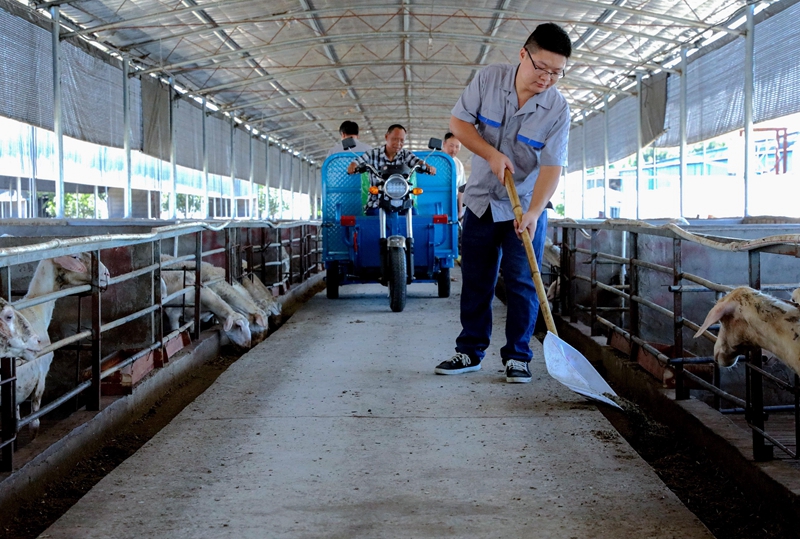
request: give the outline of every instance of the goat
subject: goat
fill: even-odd
[[[800,374],[800,309],[796,306],[747,287],[738,287],[727,294],[709,311],[703,324],[694,336],[696,338],[705,332],[709,326],[719,321],[720,327],[714,349],[714,359],[720,366],[731,367],[735,364],[738,356],[749,346],[757,346],[770,351],[796,372]]]
[[[252,336],[247,319],[241,314],[235,311],[212,290],[206,287],[202,287],[200,293],[202,311],[213,313],[220,322],[225,333],[234,345],[245,348],[250,348],[252,341]],[[178,271],[164,270],[162,274],[161,284],[163,297],[176,292],[186,286],[193,286],[195,282],[193,273],[186,271]],[[165,311],[170,323],[171,330],[176,330],[180,325],[179,320],[182,309],[173,305],[180,305],[180,296],[167,304]],[[194,292],[188,289],[185,294],[187,307],[194,307]]]
[[[282,308],[281,303],[276,300],[270,288],[266,286],[262,280],[254,274],[251,274],[251,279],[243,278],[241,284],[249,294],[251,298],[263,311],[271,316],[280,316]],[[246,272],[248,268],[247,262],[242,260],[242,270]]]
[[[247,291],[239,283],[229,284],[223,280],[225,276],[225,270],[206,262],[201,262],[201,279],[203,283],[215,280],[207,286],[219,295],[221,299],[230,305],[233,309],[247,317],[251,325],[251,333],[263,333],[268,326],[266,313],[257,306]],[[182,269],[194,271],[195,267],[194,261],[187,261],[174,266]],[[162,254],[162,260],[172,260],[170,256]]]
[[[17,358],[18,365],[35,359],[41,349],[41,343],[39,337],[25,317],[3,299],[0,297],[0,357]]]
[[[91,256],[88,252],[76,255],[67,255],[40,261],[31,280],[25,299],[31,299],[72,287],[91,283]],[[33,360],[20,364],[17,370],[16,394],[17,398],[17,416],[19,417],[19,404],[31,396],[31,414],[39,410],[45,387],[46,378],[53,358],[52,351]],[[50,345],[48,331],[56,300],[51,300],[34,306],[20,309],[20,314],[26,318],[43,346]],[[98,283],[101,288],[106,288],[110,276],[106,267],[99,261],[99,276]],[[37,435],[40,422],[36,419],[30,423],[32,438]]]
[[[252,279],[244,278],[241,283],[243,287],[249,294],[254,301],[262,310],[271,315],[278,316],[281,312],[281,304],[275,298],[272,293],[257,276],[252,275]]]

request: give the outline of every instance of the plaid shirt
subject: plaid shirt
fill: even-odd
[[[395,155],[394,159],[389,160],[385,152],[385,145],[362,154],[362,158],[380,172],[385,165],[399,165],[404,164],[411,168],[421,161],[421,160],[408,150],[402,149]],[[367,203],[367,208],[378,208],[378,196],[370,193]],[[370,173],[370,185],[376,185],[376,178]],[[427,164],[420,167],[420,171],[427,171]]]

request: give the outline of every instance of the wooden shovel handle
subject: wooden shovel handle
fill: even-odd
[[[531,237],[526,227],[522,234],[522,241],[525,248],[537,294],[539,299],[540,307],[543,313],[548,331],[552,332],[556,336],[558,335],[549,305],[546,292],[535,256]],[[512,174],[507,168],[505,171],[505,185],[511,201],[512,207],[517,223],[521,223],[523,212]]]

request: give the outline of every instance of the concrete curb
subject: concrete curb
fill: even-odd
[[[755,462],[752,456],[752,440],[750,433],[737,426],[727,417],[703,402],[695,399],[675,401],[674,390],[663,389],[658,382],[638,365],[609,346],[604,344],[605,338],[590,337],[588,328],[579,324],[572,324],[558,317],[556,321],[560,337],[568,342],[598,366],[603,367],[605,377],[621,395],[643,408],[655,419],[682,433],[694,443],[702,447],[724,467],[735,472],[731,474],[742,490],[755,500],[768,500],[786,514],[788,519],[800,519],[800,470],[783,461]]]

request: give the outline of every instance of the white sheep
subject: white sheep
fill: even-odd
[[[264,311],[270,315],[277,316],[281,314],[281,303],[276,300],[271,291],[257,276],[252,275],[252,280],[248,278],[244,278],[241,283],[244,288],[249,294],[256,304]]]
[[[738,287],[726,295],[710,310],[695,337],[699,337],[711,325],[719,321],[720,327],[714,349],[714,359],[720,366],[729,367],[734,365],[738,356],[749,346],[757,346],[770,351],[796,372],[800,374],[800,310],[797,306],[762,293],[748,287]]]
[[[25,299],[31,299],[72,287],[91,283],[91,256],[88,252],[76,255],[67,255],[40,261],[31,280]],[[31,396],[31,414],[39,410],[45,387],[45,382],[54,354],[50,352],[30,361],[20,364],[17,370],[16,395],[17,406]],[[50,345],[48,331],[56,300],[51,300],[34,306],[20,309],[20,313],[28,320],[32,329],[38,336],[43,346]],[[104,288],[108,285],[109,272],[103,264],[99,262],[99,287]],[[36,419],[30,423],[32,438],[37,435],[40,421]],[[19,408],[16,414],[19,418]]]
[[[248,321],[245,316],[237,312],[212,290],[206,287],[202,287],[200,293],[202,311],[213,314],[220,322],[225,333],[233,344],[248,349],[253,341]],[[166,269],[162,272],[162,298],[186,287],[195,285],[194,273],[187,271],[178,271]],[[173,331],[179,328],[180,324],[179,319],[184,308],[175,306],[184,304],[179,296],[166,305],[165,311]],[[192,289],[184,294],[186,308],[185,315],[192,316],[195,295]]]
[[[41,340],[25,317],[3,299],[0,297],[0,357],[17,358],[17,365],[34,360],[41,349]]]
[[[797,288],[792,292],[791,299],[794,303],[800,305],[800,288]]]
[[[229,284],[225,281],[225,270],[206,262],[201,262],[201,278],[202,282],[216,281],[207,286],[217,294],[220,298],[230,305],[233,309],[247,317],[251,325],[251,333],[261,335],[266,332],[268,325],[266,313],[259,307],[255,303],[243,286],[239,283]],[[173,267],[194,271],[195,267],[194,261],[186,261],[175,265]],[[170,256],[162,254],[162,260],[172,260]]]

